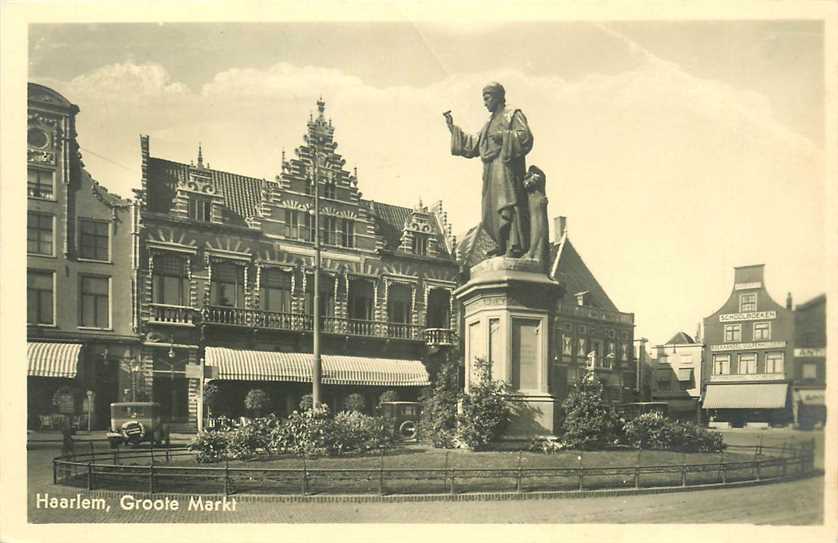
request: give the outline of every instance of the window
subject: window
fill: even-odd
[[[369,321],[374,320],[374,288],[372,282],[368,280],[351,278],[349,283],[348,306],[349,315],[350,319],[355,319]]]
[[[211,302],[213,305],[230,307],[243,307],[244,303],[244,296],[243,267],[232,263],[222,263],[214,265],[212,270],[211,293]]]
[[[52,215],[33,212],[29,212],[27,223],[27,252],[30,254],[53,256],[54,223]]]
[[[771,332],[770,322],[755,322],[753,325],[753,341],[766,340],[770,340]]]
[[[152,294],[154,303],[181,306],[189,306],[189,286],[186,274],[186,263],[184,258],[176,255],[157,255],[154,260],[154,266],[152,274]]]
[[[103,328],[108,328],[110,323],[109,316],[109,282],[109,278],[105,277],[81,276],[81,305],[80,326],[86,327]]]
[[[303,236],[300,231],[300,215],[298,211],[285,208],[285,221],[288,229],[287,234],[290,239],[299,239]]]
[[[325,198],[336,199],[336,185],[333,183],[324,183],[324,193],[323,195]]]
[[[756,353],[744,353],[738,355],[738,374],[742,375],[749,374],[757,374],[757,357]]]
[[[394,323],[411,323],[411,289],[408,285],[395,284],[391,284],[388,294],[388,312],[389,322]]]
[[[817,379],[817,365],[813,363],[806,363],[802,365],[802,379],[812,380]]]
[[[562,339],[562,355],[572,355],[572,337],[563,334]]]
[[[730,355],[725,354],[723,355],[713,355],[713,375],[726,375],[730,374]]]
[[[314,242],[315,238],[315,219],[312,213],[305,212],[301,212],[303,216],[303,231],[302,240],[310,242]]]
[[[260,295],[261,309],[268,312],[285,313],[291,312],[291,279],[290,274],[277,269],[264,269],[261,276]]]
[[[765,373],[784,373],[784,352],[768,352],[765,356]]]
[[[333,277],[327,276],[321,274],[319,284],[319,317],[326,317],[334,316],[335,308],[335,281]],[[314,274],[307,274],[306,279],[306,286],[304,304],[306,314],[313,315],[313,310]]]
[[[27,276],[27,324],[45,324],[50,325],[55,324],[54,317],[54,276],[53,272],[43,271],[28,271]]]
[[[354,227],[355,229],[354,221],[349,219],[341,219],[341,245],[344,247],[350,248],[354,247]]]
[[[330,216],[325,216],[321,215],[320,219],[321,239],[320,241],[325,244],[332,245],[336,245],[338,241],[337,238],[337,218]]]
[[[47,199],[54,199],[54,175],[52,171],[30,168],[28,171],[28,196]]]
[[[588,353],[587,354],[586,346],[586,342],[585,338],[579,338],[578,341],[578,356],[582,357],[586,357]]]
[[[204,222],[211,222],[212,213],[211,212],[212,207],[211,200],[207,198],[193,196],[190,198],[188,208],[189,217],[195,221]]]
[[[109,259],[109,223],[105,221],[98,221],[91,219],[79,218],[79,257],[87,259],[106,261]]]
[[[417,233],[413,233],[412,250],[414,254],[422,256],[426,256],[428,249],[428,236],[421,234]]]
[[[739,298],[739,313],[752,312],[756,311],[757,307],[757,297],[756,293],[750,293],[748,294],[741,294]]]
[[[628,354],[629,350],[629,344],[627,343],[623,343],[622,345],[621,358],[619,358],[623,361],[627,361],[629,358]]]
[[[741,341],[741,324],[728,324],[724,326],[724,342],[736,342]]]

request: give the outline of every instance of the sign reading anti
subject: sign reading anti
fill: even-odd
[[[719,317],[720,322],[749,321],[754,320],[768,320],[776,318],[776,311],[762,311],[758,312],[735,313],[721,314]]]

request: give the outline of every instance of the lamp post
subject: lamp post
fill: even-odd
[[[640,343],[640,346],[638,350],[638,356],[636,360],[636,376],[635,391],[639,398],[641,391],[642,376],[641,365],[643,361],[643,353],[645,353],[645,345],[648,341],[648,339],[644,337],[632,340],[635,343]]]
[[[322,143],[319,135],[314,134],[312,138],[312,149],[313,155],[311,160],[312,172],[312,181],[314,193],[314,244],[315,256],[314,260],[313,311],[313,355],[312,378],[312,399],[313,407],[319,407],[321,403],[321,380],[322,376],[320,307],[320,273],[321,263],[319,185],[320,167],[324,165],[325,158],[320,149]]]

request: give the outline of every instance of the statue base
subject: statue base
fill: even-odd
[[[549,370],[552,357],[551,316],[559,291],[559,284],[544,273],[541,263],[533,259],[516,259],[500,256],[485,260],[472,267],[469,281],[455,291],[455,296],[463,303],[466,375],[465,386],[467,391],[476,377],[475,364],[479,359],[489,363],[492,379],[506,381],[511,389],[510,399],[513,405],[513,417],[503,437],[503,441],[528,441],[536,437],[549,437],[555,433],[556,401],[549,388]]]

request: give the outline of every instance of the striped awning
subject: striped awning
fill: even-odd
[[[703,409],[781,409],[786,407],[788,392],[788,383],[774,383],[772,384],[711,384],[707,386],[706,394],[702,405]]]
[[[313,355],[309,353],[298,353],[240,350],[217,347],[207,347],[205,354],[206,364],[217,368],[217,378],[224,380],[280,381],[310,383],[312,378]],[[422,362],[418,360],[389,359],[334,355],[322,355],[322,383],[336,385],[400,386],[429,386],[429,376]]]
[[[28,376],[47,377],[75,378],[77,374],[77,368],[81,344],[34,342],[29,342],[27,346]]]

